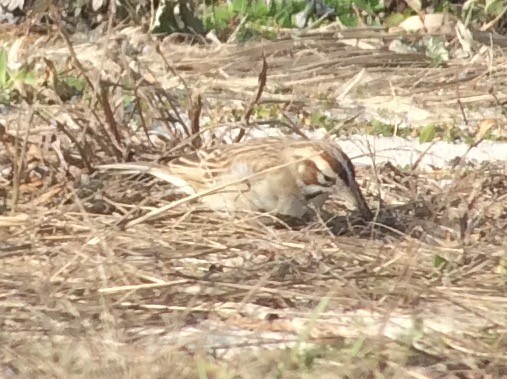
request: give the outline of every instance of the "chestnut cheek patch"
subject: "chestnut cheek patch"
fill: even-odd
[[[319,170],[314,162],[310,160],[306,160],[299,165],[298,170],[300,177],[301,181],[306,185],[315,185],[319,184],[317,176],[319,172]]]

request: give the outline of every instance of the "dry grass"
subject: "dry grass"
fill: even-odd
[[[402,172],[388,165],[358,172],[371,205],[382,195],[377,222],[364,226],[347,217],[334,199],[328,209],[339,215],[327,225],[322,220],[291,228],[262,225],[253,214],[234,220],[221,218],[190,203],[169,212],[164,218],[123,229],[127,220],[169,202],[162,184],[141,178],[115,178],[93,173],[93,165],[114,159],[153,159],[191,149],[181,113],[191,92],[203,92],[203,110],[211,122],[199,130],[205,142],[220,143],[220,138],[212,139],[209,130],[226,122],[225,134],[238,124],[227,112],[238,108],[238,98],[247,101],[256,95],[258,67],[252,67],[265,52],[270,72],[260,102],[282,103],[278,108],[298,115],[302,108],[324,106],[317,93],[337,91],[329,75],[342,85],[357,73],[357,66],[368,66],[376,79],[364,84],[364,90],[388,97],[394,85],[399,95],[413,90],[414,77],[418,79],[414,99],[422,101],[441,91],[457,94],[445,84],[455,73],[455,67],[431,68],[424,57],[401,56],[385,51],[371,64],[372,51],[338,45],[329,34],[243,47],[201,48],[177,45],[161,46],[161,52],[139,58],[141,75],[128,68],[134,58],[123,54],[113,42],[104,54],[103,45],[75,46],[73,55],[65,43],[45,49],[58,68],[59,57],[71,57],[73,74],[89,78],[86,94],[74,103],[58,100],[58,81],[47,82],[34,101],[10,110],[6,132],[0,134],[3,146],[0,165],[14,168],[1,182],[9,205],[0,219],[0,345],[0,376],[14,377],[314,378],[349,377],[498,377],[507,375],[507,316],[506,283],[507,191],[505,167],[498,164],[458,166],[430,174],[416,170]],[[463,68],[461,99],[485,100],[484,89],[496,79],[497,98],[501,100],[505,67],[500,58],[493,71],[483,63]],[[152,122],[159,122],[172,136],[162,147],[152,145],[145,136]],[[92,56],[87,48],[103,59],[92,66]],[[132,97],[132,108],[122,106],[125,96]],[[441,186],[440,179],[449,179],[451,185]],[[216,72],[230,76],[221,81]],[[147,50],[156,48],[144,40]]]

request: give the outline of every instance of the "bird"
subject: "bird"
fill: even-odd
[[[349,157],[340,149],[338,145],[329,139],[313,140],[298,139],[293,137],[265,137],[240,142],[220,145],[210,149],[200,149],[192,153],[178,157],[165,164],[142,162],[114,163],[97,166],[101,170],[119,170],[124,173],[148,174],[172,184],[179,193],[188,195],[190,199],[199,198],[207,209],[234,214],[239,211],[269,213],[275,216],[284,216],[299,219],[321,210],[326,200],[333,192],[346,202],[355,206],[359,211],[363,219],[369,221],[373,219],[373,215],[360,189],[355,177],[355,168]]]

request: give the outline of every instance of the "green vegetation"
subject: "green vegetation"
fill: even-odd
[[[418,138],[420,143],[425,143],[432,142],[436,139],[446,142],[456,142],[460,141],[471,145],[474,141],[474,136],[461,129],[457,126],[453,124],[429,124],[421,128],[398,128],[396,125],[387,123],[377,120],[373,120],[364,126],[365,134],[388,137],[393,136]],[[492,140],[497,141],[504,140],[504,138],[497,136],[490,129],[482,138],[486,140]]]
[[[288,1],[284,4],[279,1],[272,1],[268,6],[264,0],[234,0],[229,4],[222,2],[216,2],[205,7],[203,18],[204,25],[209,30],[216,30],[219,35],[231,33],[241,24],[241,28],[238,32],[238,41],[244,41],[260,37],[267,38],[275,38],[277,34],[273,31],[279,28],[297,28],[296,18],[298,14],[304,11],[308,4],[303,0]],[[325,3],[335,10],[340,22],[347,26],[357,26],[360,21],[354,10],[358,11],[366,15],[373,15],[384,9],[382,3],[377,0],[362,0],[356,1],[346,0],[342,1],[334,0],[329,0]],[[265,28],[274,28],[271,32]]]
[[[419,142],[423,143],[428,142],[432,142],[434,139],[436,135],[436,129],[437,129],[436,125],[432,124],[425,126],[420,132],[419,137]]]
[[[366,132],[369,134],[380,136],[388,137],[396,135],[398,136],[405,137],[409,136],[411,131],[407,128],[398,129],[394,124],[390,124],[377,120],[372,120],[366,127]]]
[[[297,28],[296,17],[309,6],[305,0],[283,1],[272,0],[268,6],[265,0],[234,0],[229,3],[222,1],[208,1],[203,8],[202,20],[207,30],[215,30],[219,36],[229,35],[237,29],[237,41],[243,41],[260,38],[275,38],[277,34],[273,31],[269,32],[266,28]],[[342,25],[351,27],[363,25],[383,25],[387,27],[396,26],[406,18],[418,13],[408,5],[400,12],[394,12],[385,8],[384,2],[377,0],[326,0],[325,4],[336,11],[336,15]],[[507,5],[503,0],[470,0],[459,6],[448,1],[439,1],[431,3],[431,12],[447,12],[455,15],[463,20],[467,24],[483,25],[489,22],[501,21],[502,16],[505,16]],[[439,62],[442,58],[442,43],[438,40],[431,40],[429,48],[432,58]],[[420,7],[419,1],[414,1],[412,6]],[[422,8],[422,13],[426,13],[426,9]]]
[[[17,99],[21,93],[25,93],[26,86],[33,86],[35,83],[35,74],[33,71],[22,68],[16,69],[9,69],[8,64],[8,52],[4,49],[0,49],[0,104],[9,104]]]
[[[86,80],[81,76],[67,76],[61,79],[69,86],[72,87],[77,91],[82,92],[85,90],[86,86]]]
[[[504,0],[469,0],[471,1],[466,1],[463,7],[463,12],[462,17],[466,24],[481,23],[486,23],[490,21],[500,17],[506,13],[507,5]]]

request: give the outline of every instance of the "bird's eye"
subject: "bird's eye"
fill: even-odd
[[[320,185],[328,187],[332,186],[336,183],[336,179],[325,174],[321,172],[319,172],[317,176],[318,181]]]
[[[327,182],[335,182],[335,179],[327,175],[322,173],[323,179]]]

